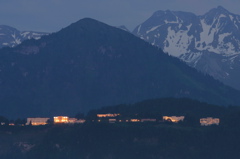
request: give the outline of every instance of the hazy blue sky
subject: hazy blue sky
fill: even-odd
[[[198,15],[202,15],[211,9],[220,5],[222,6],[231,12],[236,14],[240,14],[240,0],[0,0],[0,23],[14,27],[20,30],[27,30],[42,31],[53,32],[57,31],[85,17],[89,17],[106,23],[115,26],[125,25],[129,30],[133,30],[136,26],[144,21],[152,15],[152,13],[158,10],[162,10],[185,11],[192,12]]]

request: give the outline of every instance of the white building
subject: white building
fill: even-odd
[[[201,126],[218,125],[219,125],[220,121],[220,119],[218,118],[206,117],[208,118],[201,118],[200,121]]]
[[[27,118],[27,122],[26,125],[30,125],[30,124],[34,126],[41,125],[46,125],[48,120],[51,118]]]
[[[141,122],[156,122],[156,119],[141,119]]]

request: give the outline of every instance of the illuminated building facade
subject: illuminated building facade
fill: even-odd
[[[156,122],[156,119],[141,119],[141,122]]]
[[[77,120],[77,118],[69,118],[68,121],[69,124],[74,124]]]
[[[206,117],[208,118],[201,118],[200,121],[201,126],[206,126],[215,125],[219,125],[220,121],[220,119],[218,118]]]
[[[101,117],[99,118],[106,117],[115,117],[121,115],[119,114],[113,114],[107,113],[109,114],[97,114],[97,117]]]
[[[184,116],[163,116],[163,120],[166,121],[175,122],[173,123],[178,123],[179,121],[183,121],[184,120]]]
[[[34,126],[42,125],[46,125],[48,120],[51,118],[27,118],[27,122],[26,125],[30,125],[30,124]]]
[[[66,123],[64,124],[69,123],[69,117],[65,116],[58,116],[54,117],[54,123],[57,124]]]
[[[130,122],[140,122],[140,120],[138,119],[130,119]]]

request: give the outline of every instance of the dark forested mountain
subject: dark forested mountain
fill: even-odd
[[[146,99],[162,97],[188,97],[211,103],[224,105],[240,103],[240,94],[239,92],[224,85],[209,76],[201,74],[178,59],[165,54],[159,49],[123,30],[113,27],[107,25],[92,19],[87,18],[74,23],[58,32],[43,37],[39,40],[28,40],[13,48],[3,48],[0,52],[0,100],[1,114],[9,117],[15,117],[61,115],[72,115],[80,111],[85,111],[107,105],[111,105],[134,102]]]
[[[157,11],[148,19],[136,28],[133,32],[134,34],[156,46],[162,48],[164,52],[177,57],[181,59],[190,65],[205,73],[207,73],[226,84],[240,90],[240,62],[239,64],[240,56],[240,15],[233,14],[220,6],[213,9],[201,16],[197,16],[192,13],[177,11]]]
[[[42,35],[47,35],[48,33],[39,32],[29,31],[20,31],[12,27],[4,25],[0,25],[0,48],[8,46],[9,47],[13,47],[19,44],[23,41],[27,39],[40,39]]]

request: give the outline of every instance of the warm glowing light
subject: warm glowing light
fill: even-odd
[[[69,117],[65,116],[57,116],[55,117],[54,118],[54,123],[57,123],[55,124],[60,123],[69,123]]]
[[[140,120],[138,119],[130,119],[131,122],[140,122]]]
[[[42,125],[46,125],[47,123],[47,121],[51,118],[27,118],[27,121],[26,125],[28,125],[32,124],[34,126]]]
[[[99,118],[106,117],[115,117],[121,115],[119,114],[113,114],[107,113],[109,114],[97,114],[97,117],[101,117]]]
[[[163,120],[168,121],[170,121],[176,123],[180,121],[183,121],[184,120],[184,116],[163,116]]]
[[[69,118],[68,121],[68,123],[72,124],[76,123],[77,119],[75,118]]]
[[[219,125],[220,121],[220,119],[218,118],[206,117],[208,118],[201,118],[200,121],[201,126],[207,126],[215,124],[215,125]]]

